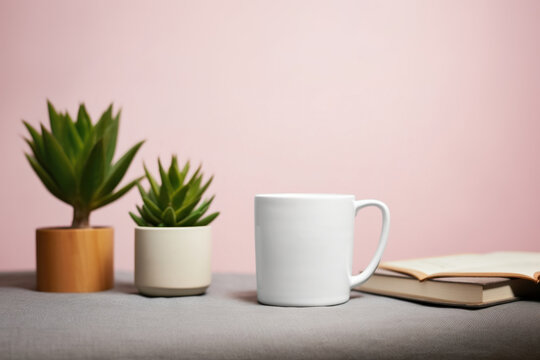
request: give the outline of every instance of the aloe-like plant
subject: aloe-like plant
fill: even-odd
[[[119,159],[113,163],[117,140],[120,116],[120,110],[113,116],[112,103],[99,119],[97,123],[93,124],[84,104],[80,104],[76,121],[73,120],[67,111],[65,113],[57,112],[50,101],[47,101],[50,124],[50,131],[41,123],[41,134],[27,122],[23,121],[30,134],[31,139],[25,139],[32,150],[32,154],[25,154],[31,166],[49,192],[62,201],[73,207],[73,219],[71,227],[76,228],[84,228],[89,227],[89,217],[91,212],[116,200],[128,192],[142,177],[134,180],[115,191],[130,165],[134,157],[144,141],[138,143],[132,147]]]
[[[161,184],[159,184],[144,165],[145,175],[150,185],[148,192],[139,184],[137,185],[143,201],[142,206],[137,206],[139,216],[131,212],[129,214],[137,225],[145,227],[179,227],[202,226],[209,225],[220,213],[215,212],[203,218],[214,199],[215,195],[201,202],[203,196],[213,180],[213,175],[203,185],[203,176],[200,165],[189,179],[187,177],[190,167],[189,160],[180,171],[178,164],[177,157],[173,155],[168,172],[164,168],[160,160],[158,162]]]

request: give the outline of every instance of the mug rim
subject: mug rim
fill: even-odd
[[[353,198],[354,200],[355,196],[351,194],[344,194],[322,193],[268,193],[264,194],[256,194],[254,198],[267,199],[349,199]]]

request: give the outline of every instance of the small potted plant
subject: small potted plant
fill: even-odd
[[[167,172],[158,159],[158,164],[161,183],[160,185],[144,165],[145,174],[150,186],[148,192],[138,183],[138,188],[143,202],[142,206],[137,206],[139,215],[130,212],[131,217],[137,225],[135,232],[135,285],[142,294],[152,296],[178,296],[203,294],[211,283],[211,230],[210,223],[219,215],[219,211],[205,216],[215,196],[202,200],[203,196],[214,178],[212,176],[204,183],[200,165],[188,180],[189,160],[181,170],[178,166],[177,157],[173,156]]]
[[[36,243],[37,289],[41,291],[58,292],[89,292],[106,290],[113,286],[113,229],[109,227],[90,227],[89,220],[91,212],[116,200],[128,192],[140,179],[135,179],[117,190],[118,186],[143,142],[138,142],[113,164],[120,118],[120,111],[114,117],[112,105],[105,111],[97,123],[93,124],[83,103],[79,107],[76,121],[72,120],[68,112],[60,113],[48,102],[50,131],[41,124],[41,133],[28,123],[23,121],[30,135],[30,139],[25,139],[32,152],[25,155],[31,166],[48,191],[57,198],[73,207],[73,219],[71,227],[40,228],[36,230]]]

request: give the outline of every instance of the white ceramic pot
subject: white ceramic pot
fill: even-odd
[[[206,226],[196,227],[136,227],[135,232],[135,285],[142,294],[152,296],[179,296],[203,294],[211,283],[211,226]]]

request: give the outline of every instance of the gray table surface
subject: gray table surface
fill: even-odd
[[[0,359],[170,359],[327,359],[490,358],[540,359],[540,301],[522,301],[476,310],[431,306],[355,292],[348,303],[336,306],[312,308],[284,308],[259,305],[256,300],[255,275],[214,274],[212,285],[205,296],[177,298],[149,298],[138,295],[132,283],[132,273],[119,273],[116,277],[116,287],[110,291],[88,294],[57,294],[36,292],[33,272],[20,273],[0,273]]]

